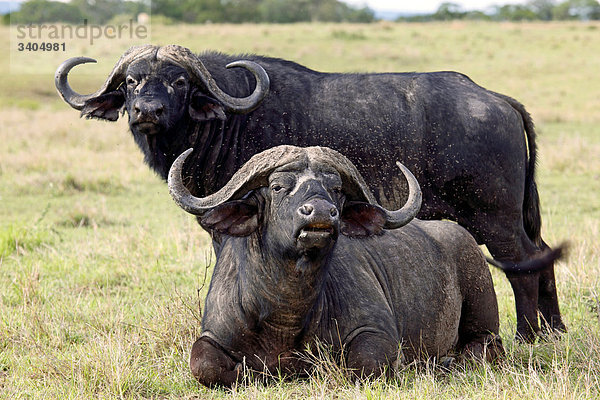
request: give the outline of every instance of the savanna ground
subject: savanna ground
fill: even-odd
[[[543,237],[552,245],[567,239],[571,244],[568,257],[556,265],[559,299],[569,333],[528,346],[513,340],[515,322],[513,294],[503,274],[492,270],[500,307],[501,330],[508,356],[498,365],[476,364],[445,372],[431,364],[405,367],[395,379],[351,383],[328,362],[319,363],[311,379],[241,386],[233,390],[209,390],[196,384],[188,369],[189,348],[200,331],[198,306],[206,294],[205,274],[211,261],[209,238],[192,219],[172,203],[165,184],[147,169],[131,138],[124,120],[112,124],[78,119],[78,113],[58,99],[50,74],[19,74],[18,68],[9,75],[7,58],[1,63],[0,100],[0,398],[9,398],[269,398],[296,399],[313,398],[436,398],[577,399],[600,398],[600,195],[600,25],[585,23],[514,24],[480,23],[408,24],[381,23],[370,25],[257,25],[153,26],[152,41],[158,44],[177,43],[199,51],[210,49],[239,53],[251,52],[291,59],[322,71],[415,71],[458,70],[490,89],[513,96],[526,105],[536,121],[540,157],[537,176],[543,211]],[[72,79],[75,89],[85,93],[98,89],[123,48],[100,46],[81,47],[81,55],[92,55],[100,61],[91,74],[79,73],[89,66],[77,68]],[[5,50],[9,45],[7,27],[2,27],[0,36]]]

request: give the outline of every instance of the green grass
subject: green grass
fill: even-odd
[[[427,363],[403,368],[395,379],[353,384],[335,366],[323,359],[310,379],[244,385],[230,391],[206,389],[195,384],[188,367],[189,349],[200,331],[199,320],[212,260],[208,235],[171,201],[165,184],[146,168],[123,120],[113,124],[83,120],[56,96],[51,74],[12,74],[0,81],[0,315],[0,398],[189,398],[290,399],[321,398],[398,399],[421,398],[591,399],[600,397],[600,159],[600,79],[600,25],[573,23],[492,24],[462,23],[348,25],[344,24],[157,26],[152,29],[153,43],[178,43],[199,51],[210,49],[236,53],[252,52],[291,59],[323,71],[414,71],[455,70],[463,72],[483,86],[513,96],[525,104],[537,123],[539,152],[538,183],[542,204],[544,238],[551,244],[570,241],[569,256],[555,266],[560,302],[569,333],[531,346],[514,342],[515,319],[512,290],[502,273],[492,271],[500,306],[501,332],[508,353],[505,361],[497,365],[469,365],[447,372]],[[73,87],[83,92],[95,91],[124,49],[98,46],[85,49],[85,53],[100,60],[92,74],[73,74]],[[5,60],[0,66],[4,72],[9,68]]]

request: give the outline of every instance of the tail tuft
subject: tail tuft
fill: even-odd
[[[504,261],[496,260],[486,257],[488,263],[506,272],[521,273],[532,273],[546,268],[552,266],[553,262],[562,258],[567,255],[568,243],[564,242],[554,249],[548,248],[533,258],[516,263],[508,261]]]

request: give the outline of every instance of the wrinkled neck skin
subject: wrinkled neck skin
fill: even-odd
[[[148,135],[136,131],[130,127],[133,136],[136,143],[144,155],[144,160],[149,167],[165,180],[168,174],[169,169],[181,149],[185,150],[191,146],[186,136],[175,134],[178,132],[186,132],[192,123],[191,119],[186,115],[178,120],[177,124],[173,126],[163,127],[164,130],[156,134]],[[131,116],[129,113],[129,123],[131,123]]]
[[[322,290],[324,277],[326,272],[328,254],[315,256],[296,251],[282,252],[274,251],[275,247],[267,245],[259,251],[261,257],[248,265],[253,270],[246,272],[253,278],[252,285],[265,295],[264,299],[269,303],[271,311],[264,321],[280,331],[299,332],[306,323],[306,319],[318,296]],[[258,246],[261,241],[254,241]]]
[[[187,185],[191,192],[197,196],[205,196],[211,194],[224,184],[226,179],[232,175],[239,166],[238,151],[240,141],[238,120],[243,116],[230,116],[232,121],[216,121],[196,122],[186,115],[178,121],[178,123],[167,130],[151,136],[137,133],[133,134],[135,141],[144,154],[146,164],[158,174],[162,179],[166,181],[169,169],[178,155],[193,146],[194,151],[184,167],[184,178],[194,177],[194,185]]]
[[[247,238],[227,237],[218,252],[213,281],[207,299],[203,324],[203,334],[218,342],[238,363],[245,359],[250,367],[257,369],[281,367],[286,370],[285,364],[298,363],[289,359],[305,348],[305,343],[313,335],[305,330],[316,317],[314,309],[325,282],[327,257],[311,258],[301,255],[292,258],[294,251],[278,252],[270,250],[264,243],[265,233],[257,231]],[[226,277],[238,285],[226,287],[220,279]],[[230,313],[224,313],[219,304],[229,304]]]

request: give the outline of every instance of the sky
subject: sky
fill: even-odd
[[[524,4],[527,0],[417,0],[419,1],[411,0],[341,0],[351,5],[366,6],[374,10],[380,10],[406,12],[413,13],[432,13],[436,11],[441,3],[448,2],[459,4],[465,10],[478,10],[483,11],[489,7],[495,5],[518,4]]]

